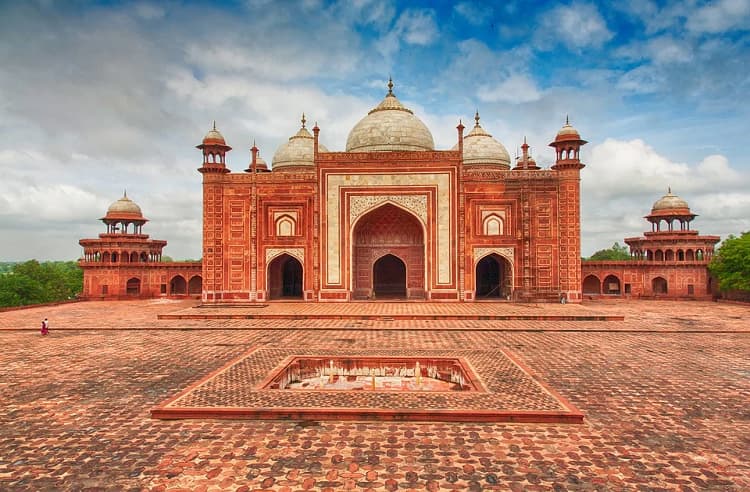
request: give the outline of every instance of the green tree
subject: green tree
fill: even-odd
[[[41,263],[35,260],[31,260],[26,262],[15,264],[11,271],[0,275],[0,306],[15,306],[58,301],[72,298],[82,290],[83,274],[76,262],[47,262]]]
[[[738,237],[730,235],[723,241],[709,265],[709,269],[712,274],[716,276],[719,282],[719,286],[722,291],[731,290],[741,290],[750,291],[750,232],[744,232]]]
[[[616,241],[611,248],[597,251],[590,257],[587,259],[593,261],[597,260],[600,261],[605,260],[609,261],[616,260],[630,260],[632,259],[627,246],[622,246]]]

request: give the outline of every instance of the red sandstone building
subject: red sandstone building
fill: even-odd
[[[270,170],[253,145],[249,168],[233,173],[227,166],[227,154],[231,149],[214,125],[198,147],[203,155],[203,251],[203,262],[161,262],[165,241],[152,240],[141,232],[146,220],[137,205],[125,196],[111,205],[103,220],[108,230],[95,239],[82,239],[84,280],[84,299],[200,295],[205,303],[231,303],[296,299],[312,302],[391,299],[454,301],[508,300],[581,302],[582,296],[617,296],[707,298],[712,292],[707,266],[719,237],[701,236],[689,226],[695,217],[684,200],[669,193],[656,202],[647,218],[653,228],[642,237],[626,239],[634,261],[580,262],[580,147],[586,143],[567,121],[550,145],[556,149],[556,161],[549,171],[538,167],[525,142],[513,168],[506,148],[481,127],[478,113],[473,128],[465,135],[463,125],[457,126],[457,143],[449,150],[436,150],[429,129],[395,97],[390,81],[387,96],[351,129],[344,151],[329,151],[321,142],[321,131],[316,124],[310,133],[303,114],[301,129],[275,151]]]
[[[586,143],[567,121],[550,145],[556,149],[556,160],[551,169],[539,169],[523,143],[523,153],[512,168],[507,149],[480,126],[478,113],[474,126],[466,135],[462,124],[457,127],[457,144],[448,150],[436,150],[428,127],[395,97],[391,82],[384,100],[352,128],[344,151],[329,151],[323,144],[325,132],[316,126],[309,132],[303,115],[301,129],[275,151],[270,170],[253,145],[250,164],[244,171],[232,172],[227,165],[228,144],[214,126],[198,147],[202,151],[203,201],[202,301],[224,303],[295,299],[313,302],[403,298],[439,301],[518,300],[560,301],[561,296],[572,302],[581,301],[580,222],[580,147]]]
[[[202,289],[201,262],[162,262],[162,251],[167,241],[149,239],[148,235],[142,233],[143,225],[149,220],[143,217],[140,207],[125,195],[112,204],[104,217],[100,219],[106,226],[106,232],[93,239],[80,239],[79,244],[85,249],[79,263],[84,273],[84,283],[81,297],[85,299],[116,299],[120,298],[200,295]]]
[[[691,298],[706,299],[711,297],[713,291],[707,266],[714,253],[714,246],[721,239],[717,236],[701,236],[697,230],[690,229],[690,222],[696,217],[684,200],[672,194],[670,189],[668,193],[654,203],[650,214],[645,217],[651,224],[651,231],[644,232],[644,237],[626,238],[633,261],[586,261],[582,263],[583,289],[584,296],[626,296],[664,298]]]

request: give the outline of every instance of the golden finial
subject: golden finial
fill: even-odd
[[[127,192],[125,188],[124,191],[123,198],[127,199],[128,198],[127,196]]]
[[[303,111],[301,120],[302,126],[302,128],[305,128],[306,120],[305,114]]]
[[[389,74],[388,91],[388,96],[393,96],[393,91],[392,91],[394,84],[393,84],[391,76]]]
[[[478,127],[479,125],[480,117],[477,109],[475,113],[475,118],[474,116],[475,122],[475,126]]]
[[[569,116],[570,115],[566,114],[566,126],[569,126]]]
[[[216,120],[213,120],[213,131],[214,131],[218,130],[216,128]]]
[[[672,194],[671,189],[671,185],[669,185],[668,188],[668,194]]]

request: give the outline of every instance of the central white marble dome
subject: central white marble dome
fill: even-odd
[[[361,152],[410,151],[434,151],[434,142],[431,133],[424,123],[420,120],[396,98],[392,91],[393,83],[389,81],[389,91],[383,101],[356,124],[349,134],[346,145],[346,152]]]

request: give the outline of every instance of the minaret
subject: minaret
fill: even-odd
[[[571,125],[566,116],[566,122],[550,145],[556,149],[556,162],[551,168],[559,173],[559,182],[558,209],[559,217],[559,272],[561,297],[568,301],[577,303],[581,301],[581,259],[580,202],[580,171],[584,166],[580,161],[580,148],[587,143]]]
[[[223,240],[223,176],[230,172],[226,167],[226,153],[231,150],[218,130],[214,121],[213,127],[206,135],[201,144],[196,147],[202,151],[203,157],[203,164],[198,170],[203,176],[203,228],[202,267],[203,283],[202,302],[216,302],[221,300],[221,293],[224,289],[224,281],[226,276],[224,271]]]

